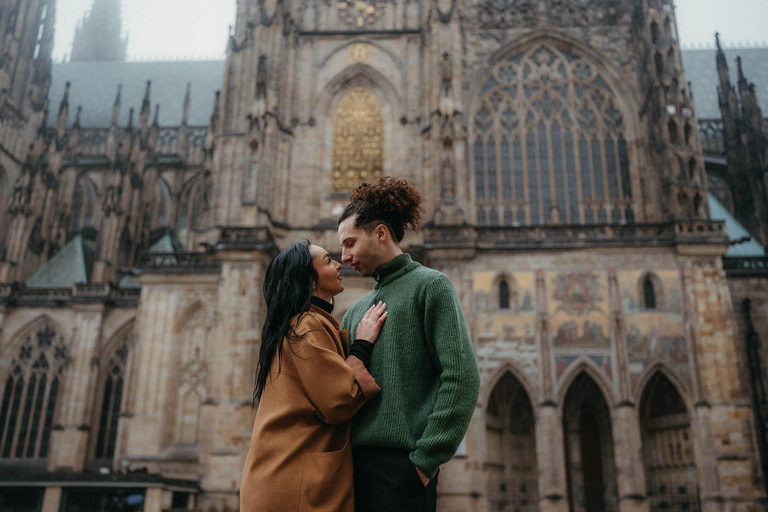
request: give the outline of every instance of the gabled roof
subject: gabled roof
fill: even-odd
[[[81,235],[77,235],[71,240],[47,262],[31,276],[27,280],[25,284],[27,288],[71,288],[76,284],[86,284],[98,255],[97,250],[88,242],[82,239]]]
[[[171,253],[182,252],[182,249],[179,243],[171,236],[170,232],[166,232],[161,238],[150,247],[149,252],[152,253]]]
[[[721,115],[719,108],[717,92],[719,81],[716,65],[716,50],[712,49],[702,50],[691,49],[681,51],[686,79],[692,83],[692,89],[696,106],[697,117],[701,119],[714,118],[719,119]],[[759,104],[764,115],[768,117],[768,47],[763,48],[729,49],[724,50],[731,75],[731,83],[737,88],[736,75],[736,57],[741,55],[744,72],[748,81],[754,83]]]
[[[160,126],[177,126],[181,124],[187,84],[191,83],[191,99],[189,125],[207,126],[210,122],[216,93],[222,86],[225,60],[215,61],[126,62],[71,62],[54,64],[52,70],[52,81],[49,94],[49,107],[48,126],[55,126],[59,107],[67,82],[71,82],[69,102],[69,126],[73,121],[76,108],[82,105],[81,126],[91,128],[108,128],[111,124],[114,104],[119,85],[122,85],[119,126],[127,126],[130,108],[134,108],[134,126],[137,126],[147,81],[152,81],[150,99],[152,116],[156,105],[160,104],[159,121]]]
[[[721,220],[725,221],[726,233],[731,241],[738,240],[751,235],[711,193],[708,193],[709,206],[712,220]],[[727,257],[743,257],[766,256],[765,250],[753,237],[750,241],[730,246],[726,254]]]
[[[126,126],[131,106],[136,110],[134,123],[137,123],[147,80],[152,81],[151,102],[153,106],[160,104],[159,123],[163,126],[178,126],[181,122],[187,82],[192,84],[191,93],[190,125],[209,125],[216,92],[222,88],[225,60],[209,61],[125,62],[70,62],[53,64],[52,81],[49,96],[50,102],[48,122],[50,127],[55,125],[59,102],[63,95],[66,82],[71,82],[70,105],[70,124],[78,104],[83,106],[81,121],[83,127],[110,127],[113,107],[118,85],[123,85],[122,100],[119,125]],[[690,49],[681,51],[687,80],[691,82],[699,118],[720,118],[717,94],[718,80],[714,49]],[[732,81],[735,85],[736,55],[741,56],[745,73],[749,81],[755,83],[757,95],[764,113],[768,114],[768,47],[762,48],[726,49],[725,53],[732,73]]]

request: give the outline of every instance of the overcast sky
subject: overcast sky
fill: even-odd
[[[236,0],[122,0],[124,30],[129,33],[128,55],[131,60],[223,58],[229,26],[234,23]],[[681,41],[685,47],[702,44],[712,46],[715,31],[719,31],[726,45],[765,43],[768,20],[768,0],[676,0]],[[93,0],[58,0],[57,7],[56,43],[54,49],[54,60],[59,61],[69,54],[76,25],[92,4]]]

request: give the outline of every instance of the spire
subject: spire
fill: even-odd
[[[191,104],[191,83],[188,83],[187,85],[184,103],[183,110],[182,125],[187,126],[189,121],[189,116]]]
[[[146,85],[145,94],[143,99],[142,106],[140,113],[140,127],[143,129],[148,126],[150,111],[151,106],[150,103],[151,81],[147,81]]]
[[[133,127],[134,115],[135,111],[133,107],[131,107],[129,113],[129,119],[127,127],[128,132],[129,131],[133,129]]]
[[[121,106],[122,84],[119,84],[113,108],[112,125],[117,127]]]
[[[71,83],[67,82],[65,87],[65,91],[62,99],[60,105],[57,122],[57,132],[61,138],[64,134],[65,129],[67,121],[69,105],[69,98]]]
[[[79,128],[81,124],[81,119],[82,107],[80,104],[77,109],[75,119],[73,125],[73,127],[75,127]]]
[[[211,122],[210,124],[211,130],[215,133],[218,128],[218,123],[220,116],[220,107],[221,91],[217,91],[215,95],[214,109],[211,118]]]
[[[743,89],[748,84],[743,72],[742,61],[741,56],[737,56],[736,60],[737,62],[737,73],[739,89]]]
[[[155,127],[159,127],[159,118],[160,104],[157,104],[155,110],[153,118],[152,126]]]
[[[122,28],[121,5],[120,0],[94,0],[91,9],[83,18],[75,32],[71,57],[71,61],[125,61],[127,46],[127,37],[122,36]]]

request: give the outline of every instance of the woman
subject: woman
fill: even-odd
[[[385,304],[372,306],[356,329],[358,339],[350,356],[346,331],[340,331],[338,323],[331,314],[333,297],[343,290],[339,264],[323,249],[307,242],[291,245],[271,262],[265,275],[264,290],[267,312],[263,328],[254,399],[259,405],[241,483],[241,512],[269,512],[304,511],[353,512],[354,506],[352,457],[350,442],[350,419],[366,401],[374,397],[381,390],[365,367],[375,340],[386,317]]]

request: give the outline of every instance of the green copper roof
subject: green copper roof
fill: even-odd
[[[711,215],[712,220],[721,220],[725,221],[726,232],[730,240],[737,240],[751,235],[710,192],[708,197]],[[727,257],[742,257],[765,256],[765,250],[753,237],[750,241],[730,246],[726,254]]]
[[[166,232],[157,242],[150,247],[149,252],[152,253],[169,253],[182,252],[182,249],[178,243],[171,236],[170,232]]]
[[[97,258],[97,250],[88,242],[82,239],[81,235],[77,235],[72,239],[66,245],[28,279],[25,284],[27,288],[70,288],[77,284],[83,284],[87,283],[94,264]]]

